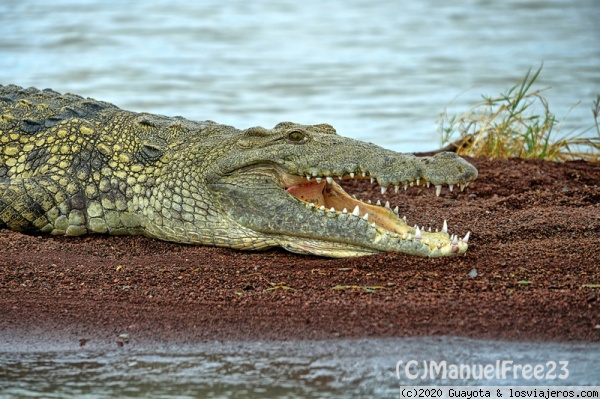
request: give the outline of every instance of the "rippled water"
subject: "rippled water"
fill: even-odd
[[[20,347],[7,353],[0,343],[0,397],[21,398],[117,398],[389,398],[397,398],[399,385],[425,385],[432,381],[409,380],[402,373],[399,381],[396,372],[397,361],[446,361],[450,364],[494,364],[498,360],[511,360],[516,364],[544,364],[549,361],[568,360],[569,377],[561,385],[597,385],[600,377],[597,361],[600,357],[600,344],[570,344],[514,343],[439,337],[425,338],[281,342],[216,342],[198,345],[151,348],[130,347],[76,350],[49,345],[43,352]],[[558,385],[557,381],[540,383],[531,380],[445,381],[437,379],[436,383],[446,385]]]
[[[569,114],[562,129],[564,133],[593,126],[591,102],[600,91],[600,2],[596,0],[513,0],[411,1],[407,0],[288,1],[147,1],[5,0],[0,3],[0,84],[12,83],[73,92],[115,103],[122,108],[227,123],[241,128],[258,125],[270,127],[285,119],[305,123],[329,122],[343,134],[406,151],[427,150],[439,146],[435,120],[441,111],[462,112],[481,99],[480,94],[495,95],[518,82],[529,69],[545,64],[538,87],[553,87],[546,94],[559,119]],[[583,104],[570,111],[580,100]]]

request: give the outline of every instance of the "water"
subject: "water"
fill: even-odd
[[[484,95],[497,95],[521,80],[528,69],[545,65],[537,88],[552,87],[545,93],[555,114],[563,121],[561,132],[580,131],[593,126],[591,103],[600,92],[600,4],[597,0],[507,0],[503,1],[469,0],[450,2],[439,0],[400,0],[292,1],[146,1],[4,0],[0,5],[0,82],[73,92],[115,103],[122,108],[204,120],[209,119],[243,128],[258,125],[270,127],[283,120],[311,123],[328,122],[342,134],[405,151],[429,150],[439,146],[436,118],[446,107],[450,113],[464,112]]]
[[[6,345],[0,345],[0,397],[17,398],[241,398],[397,398],[399,385],[432,385],[432,380],[409,379],[402,371],[398,380],[396,369],[398,361],[445,361],[449,364],[494,364],[498,360],[511,360],[516,364],[545,364],[549,361],[568,361],[569,377],[565,380],[540,382],[511,378],[486,381],[437,379],[435,383],[445,385],[597,385],[600,379],[597,361],[600,357],[600,344],[515,343],[441,337],[423,338],[280,342],[214,342],[205,344],[164,347],[133,347],[115,348],[74,349],[54,344],[41,348],[14,347],[5,353]],[[413,368],[410,373],[422,372],[423,367]]]
[[[503,0],[467,0],[452,2],[437,0],[253,1],[145,1],[3,0],[0,4],[0,82],[72,92],[115,103],[122,108],[224,123],[242,128],[259,125],[269,127],[285,119],[305,123],[331,123],[342,134],[404,151],[424,151],[440,146],[435,120],[446,107],[450,113],[464,112],[484,95],[496,95],[517,83],[529,69],[545,65],[537,87],[552,87],[545,93],[555,114],[562,120],[562,133],[592,127],[591,102],[600,92],[600,2],[596,0]],[[139,348],[77,348],[45,346],[27,350],[0,343],[0,397],[207,397],[396,397],[395,364],[401,358],[495,361],[498,357],[543,362],[564,357],[572,360],[571,384],[598,383],[599,345],[522,344],[443,338],[385,340],[257,343],[212,343],[190,347]]]

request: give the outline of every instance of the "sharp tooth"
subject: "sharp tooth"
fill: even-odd
[[[306,175],[306,178],[309,182],[311,178],[311,176],[310,175]]]
[[[440,196],[442,188],[442,186],[440,185],[435,185],[436,191],[436,196]]]
[[[339,175],[341,176],[338,176],[338,180],[342,181],[343,180],[343,176]]]
[[[373,177],[370,178],[370,182],[372,185],[375,181],[375,178]]]
[[[319,184],[322,180],[322,178],[320,177],[316,177],[317,184],[318,182]]]
[[[350,176],[353,180],[355,176],[355,173],[351,172],[350,175]]]
[[[319,208],[319,210],[325,210],[325,206],[323,205],[322,204]]]
[[[459,187],[461,192],[465,190],[464,189],[466,188],[466,185],[463,183],[459,183]]]
[[[408,183],[404,183],[403,188],[405,191],[406,191],[408,187]]]
[[[391,209],[389,201],[386,201],[385,206],[385,208],[390,209]]]
[[[360,206],[356,205],[352,213],[355,216],[360,216],[360,212],[359,207]]]
[[[309,205],[311,207],[315,207],[315,204],[311,202]]]
[[[368,221],[369,217],[368,213],[365,213],[365,215],[363,217],[364,220]]]
[[[375,222],[374,224],[373,222],[371,225],[372,228],[375,228],[376,226]]]
[[[426,187],[429,188],[430,187],[430,183],[428,180],[426,183]]]
[[[421,240],[422,238],[421,232],[419,228],[417,226],[415,233],[415,237],[413,237],[417,240]]]
[[[403,220],[406,224],[407,223],[407,219],[406,216],[403,216]]]
[[[452,240],[452,244],[453,246],[457,246],[458,244],[457,236],[455,235]]]
[[[348,212],[346,208],[344,208],[342,212],[343,214],[347,214]]]
[[[428,229],[429,232],[431,233],[432,232],[431,225]]]
[[[449,184],[449,191],[452,192],[454,187],[455,186],[451,184],[450,186]]]
[[[448,229],[447,222],[448,221],[444,220],[442,230],[442,232],[447,234],[448,233]]]
[[[470,232],[471,231],[467,232],[465,236],[462,240],[464,243],[468,243],[468,241],[470,236]]]
[[[381,193],[382,195],[385,194],[386,190],[387,192],[387,187],[383,186],[381,188]]]
[[[408,184],[412,187],[414,186],[414,182],[412,181]]]
[[[395,185],[394,188],[395,193],[398,193],[399,189],[399,185]]]
[[[380,200],[377,200],[377,201],[376,205],[379,206],[381,206],[382,205]]]
[[[396,215],[400,214],[399,213],[399,208],[397,205],[393,210]]]
[[[334,207],[331,207],[329,211],[329,212],[334,213],[335,213],[335,211]]]
[[[369,204],[372,204],[371,200],[370,199],[366,202]]]
[[[353,199],[357,200],[356,194],[355,196],[354,194],[352,195]]]
[[[362,177],[366,177],[367,176],[366,172],[362,172]]]
[[[333,182],[333,178],[331,177],[326,177],[326,180],[328,184],[334,183]]]
[[[416,181],[416,185],[419,186],[420,184],[420,178],[417,178]]]

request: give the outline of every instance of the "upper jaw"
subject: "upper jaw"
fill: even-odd
[[[284,182],[284,184],[300,182],[296,178],[303,177],[309,180],[313,178],[318,182],[324,179],[329,183],[336,180],[355,179],[369,179],[371,183],[378,183],[383,195],[389,189],[394,188],[396,193],[402,186],[405,190],[409,187],[422,185],[428,187],[435,186],[436,196],[440,195],[443,186],[447,186],[451,192],[456,186],[462,191],[467,187],[469,183],[476,179],[478,174],[477,169],[454,153],[445,152],[429,157],[417,157],[407,154],[400,154],[385,150],[388,153],[384,156],[369,159],[363,163],[359,162],[352,162],[343,167],[330,167],[325,160],[319,166],[297,167],[291,174],[296,176],[289,182]]]

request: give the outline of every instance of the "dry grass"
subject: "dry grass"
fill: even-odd
[[[600,128],[599,124],[600,108],[600,95],[594,100],[592,109],[597,137],[580,137],[591,129],[559,136],[556,116],[550,112],[547,100],[541,94],[542,90],[532,90],[532,86],[540,74],[542,66],[535,73],[531,74],[530,68],[523,80],[503,94],[494,98],[484,96],[484,102],[477,105],[464,114],[457,116],[449,116],[445,111],[439,118],[439,128],[444,144],[454,144],[459,155],[472,157],[541,159],[555,161],[563,161],[579,159],[595,162],[600,161]]]

